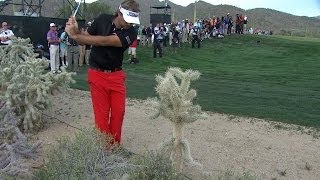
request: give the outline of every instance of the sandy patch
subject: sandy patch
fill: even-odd
[[[309,130],[296,126],[281,124],[276,125],[284,128],[275,128],[275,123],[268,122],[260,119],[246,118],[214,113],[209,113],[210,117],[206,120],[198,121],[186,127],[184,131],[185,137],[189,141],[192,155],[193,158],[203,165],[203,171],[214,175],[215,176],[220,175],[227,171],[231,171],[240,175],[247,172],[261,179],[306,179],[310,180],[315,179],[320,179],[320,140],[312,136],[301,132]],[[45,155],[50,145],[54,144],[56,139],[62,136],[67,136],[79,131],[75,128],[79,128],[94,127],[93,115],[90,96],[89,92],[74,90],[68,90],[67,92],[53,98],[53,104],[51,109],[46,114],[68,123],[70,126],[55,119],[51,119],[50,126],[39,133],[34,137],[44,142],[44,147],[41,154]],[[172,131],[170,122],[162,118],[154,120],[150,120],[143,101],[128,99],[123,129],[122,140],[123,146],[137,153],[143,153],[147,150],[158,148],[160,143],[170,138]]]

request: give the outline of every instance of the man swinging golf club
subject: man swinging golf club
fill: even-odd
[[[66,28],[65,29],[69,36],[80,44],[92,45],[89,61],[88,78],[92,99],[96,127],[102,132],[111,135],[116,143],[120,144],[122,127],[125,110],[126,91],[125,82],[126,74],[122,69],[123,53],[137,37],[137,34],[132,24],[140,24],[139,15],[139,4],[133,0],[126,0],[120,4],[114,15],[110,15],[102,14],[96,18],[86,32],[81,33],[78,28],[78,24],[74,16],[71,16],[66,24]]]

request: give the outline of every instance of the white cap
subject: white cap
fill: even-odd
[[[122,8],[120,4],[120,6],[119,9],[123,16],[124,20],[128,23],[136,24],[140,24],[139,15],[139,13],[137,12],[135,12]]]
[[[50,23],[50,27],[55,27],[56,26],[55,23]]]

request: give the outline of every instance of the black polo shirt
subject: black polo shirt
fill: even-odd
[[[119,38],[122,44],[122,47],[102,46],[92,46],[89,61],[90,66],[93,67],[107,70],[111,70],[115,68],[120,68],[122,65],[124,51],[128,48],[137,37],[137,34],[133,26],[129,29],[116,29],[112,22],[114,16],[105,14],[100,14],[102,15],[98,16],[87,30],[90,35],[97,35],[106,36],[116,34]]]

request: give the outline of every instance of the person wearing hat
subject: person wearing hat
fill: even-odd
[[[50,29],[47,34],[48,46],[49,46],[50,58],[50,63],[51,71],[52,73],[56,73],[59,72],[59,44],[61,40],[60,39],[58,36],[57,28],[55,24],[56,23],[50,23]]]
[[[70,17],[66,25],[66,30],[70,37],[72,38],[80,44],[92,45],[89,61],[88,78],[93,106],[96,127],[102,132],[111,135],[114,139],[114,143],[120,144],[121,140],[122,125],[125,111],[126,89],[125,85],[126,73],[122,70],[123,56],[125,51],[136,38],[137,34],[132,24],[140,24],[139,15],[140,10],[137,2],[133,0],[126,0],[120,4],[114,15],[101,14],[94,20],[86,32],[80,33],[78,29],[78,24],[75,17]]]

